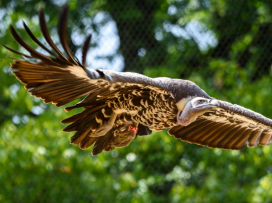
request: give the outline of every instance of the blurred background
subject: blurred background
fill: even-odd
[[[104,152],[95,157],[91,156],[91,148],[83,151],[68,141],[73,134],[61,132],[65,126],[59,122],[77,112],[64,112],[63,107],[57,108],[51,104],[44,104],[42,100],[30,96],[19,81],[11,74],[9,65],[13,60],[6,57],[21,57],[6,50],[2,47],[0,51],[0,196],[0,202],[159,202],[240,202],[272,202],[272,147],[268,146],[244,149],[240,151],[231,151],[207,148],[177,140],[167,134],[167,130],[144,137],[139,137],[127,147],[109,152]],[[151,77],[166,77],[187,79],[196,83],[212,97],[238,104],[272,118],[272,75],[271,71],[272,57],[272,2],[263,0],[101,0],[77,1],[69,1],[70,9],[68,27],[69,45],[76,56],[81,59],[81,47],[86,35],[92,33],[93,37],[88,57],[88,67],[142,73]],[[0,42],[19,51],[26,53],[12,38],[8,26],[12,23],[23,39],[32,46],[40,50],[22,28],[24,20],[35,35],[44,43],[38,23],[38,12],[41,7],[45,8],[46,17],[53,41],[59,45],[56,27],[61,6],[67,2],[63,0],[33,1],[18,1],[0,0]]]

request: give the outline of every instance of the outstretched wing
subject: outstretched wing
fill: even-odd
[[[238,105],[234,105],[227,102],[219,101],[220,105],[220,108],[216,109],[201,116],[194,122],[187,126],[176,126],[170,129],[168,133],[175,136],[175,138],[192,143],[193,143],[212,148],[219,148],[235,150],[240,150],[246,146],[250,147],[254,147],[260,145],[268,145],[272,143],[272,120],[265,117],[260,114],[245,108]]]
[[[21,81],[33,96],[43,99],[45,103],[53,102],[56,106],[61,106],[83,96],[88,95],[83,101],[71,107],[66,108],[67,111],[79,107],[85,107],[84,111],[62,121],[62,123],[72,123],[63,130],[68,131],[77,131],[75,135],[71,138],[71,142],[79,145],[84,149],[94,144],[94,149],[93,154],[100,153],[102,150],[107,151],[117,147],[127,146],[137,135],[147,135],[152,133],[148,126],[138,124],[139,129],[138,133],[128,133],[124,132],[124,125],[126,128],[131,121],[129,118],[118,117],[120,122],[115,125],[112,130],[103,136],[99,137],[92,137],[92,133],[106,121],[112,112],[105,103],[105,99],[117,93],[128,94],[135,94],[139,97],[144,98],[149,98],[148,92],[155,89],[163,94],[170,95],[170,91],[167,88],[171,79],[164,78],[154,79],[135,73],[116,73],[112,71],[86,69],[86,56],[91,36],[88,36],[83,46],[82,55],[82,64],[71,54],[66,41],[66,30],[68,9],[68,5],[65,5],[61,13],[58,26],[58,34],[65,54],[60,51],[54,43],[51,38],[47,28],[43,8],[39,14],[39,18],[41,30],[45,39],[51,48],[50,50],[36,38],[24,22],[24,28],[33,41],[49,54],[48,56],[38,52],[23,41],[12,26],[10,26],[11,33],[16,41],[30,53],[30,55],[23,54],[4,45],[3,46],[13,52],[22,55],[27,58],[37,59],[37,62],[33,62],[17,59],[11,66],[13,74]],[[112,133],[119,133],[120,136],[112,137]],[[134,101],[139,103],[139,99]]]
[[[86,68],[86,57],[91,35],[87,37],[84,43],[82,53],[82,63],[75,59],[69,50],[66,38],[66,32],[68,8],[68,4],[64,6],[59,19],[58,30],[59,38],[66,55],[63,54],[55,45],[51,38],[47,28],[43,10],[42,8],[39,14],[39,19],[41,30],[45,39],[52,49],[52,51],[39,41],[30,30],[24,22],[23,24],[25,29],[34,42],[35,42],[51,56],[47,56],[40,53],[24,42],[15,30],[11,24],[10,29],[15,40],[31,54],[29,55],[23,54],[2,44],[7,49],[17,54],[19,54],[27,58],[39,59],[40,63],[34,63],[24,60],[15,60],[13,64],[11,64],[12,71],[21,82],[25,84],[25,88],[30,90],[29,92],[34,96],[42,98],[47,103],[52,102],[57,106],[61,106],[77,98],[111,86],[117,82],[122,83],[131,83],[140,87],[147,86],[160,88],[163,90],[171,90],[171,81],[176,81],[169,78],[152,78],[136,73],[120,73],[108,70],[95,70]]]
[[[24,22],[24,28],[33,40],[52,57],[44,55],[38,52],[23,41],[12,26],[10,26],[11,33],[16,41],[30,53],[30,56],[23,54],[4,45],[3,46],[15,53],[20,54],[28,58],[39,59],[38,64],[23,60],[15,60],[13,64],[11,64],[12,71],[17,78],[22,82],[32,95],[43,99],[45,103],[51,102],[59,106],[66,104],[82,96],[95,92],[99,88],[109,85],[106,80],[91,80],[89,76],[99,77],[99,73],[93,70],[86,71],[86,68],[78,61],[73,58],[68,48],[67,42],[62,38],[66,37],[65,32],[66,32],[67,16],[68,7],[65,7],[60,18],[62,23],[59,23],[58,28],[61,43],[67,55],[67,57],[63,55],[53,42],[49,34],[45,21],[43,8],[40,12],[39,18],[40,22],[40,26],[45,39],[53,50],[53,51],[50,50],[41,43],[32,33]],[[86,39],[83,51],[83,65],[85,62],[86,54],[91,35]]]

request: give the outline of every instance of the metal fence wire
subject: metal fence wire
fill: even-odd
[[[153,133],[149,136],[137,137],[128,147],[102,153],[97,156],[91,156],[91,149],[82,150],[68,142],[73,133],[62,133],[64,126],[59,122],[77,112],[65,112],[62,107],[58,108],[51,104],[44,104],[42,100],[31,97],[11,72],[9,66],[13,58],[20,57],[1,47],[0,52],[0,197],[0,202],[159,202],[240,202],[272,202],[272,149],[269,145],[235,151],[219,149],[211,149],[177,140],[167,134],[167,130]],[[195,82],[212,97],[238,104],[272,118],[272,77],[271,73],[272,55],[272,2],[264,0],[191,0],[94,0],[90,1],[68,1],[70,7],[67,33],[70,48],[77,58],[81,59],[81,47],[85,37],[92,32],[92,42],[87,58],[87,67],[141,73],[151,77],[165,77],[186,79]],[[53,41],[60,47],[56,26],[63,1],[13,1],[1,0],[0,5],[0,42],[21,52],[28,52],[19,46],[12,37],[8,28],[11,23],[24,40],[38,51],[42,51],[29,37],[23,29],[23,20],[37,37],[45,44],[38,23],[38,12],[42,6],[45,10],[46,18]]]

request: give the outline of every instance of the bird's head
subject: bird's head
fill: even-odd
[[[218,100],[214,99],[213,98],[209,99],[202,97],[188,97],[190,98],[182,99],[176,104],[178,108],[177,120],[180,125],[185,126],[189,125],[191,123],[197,119],[197,117],[211,110],[219,107],[219,103]]]

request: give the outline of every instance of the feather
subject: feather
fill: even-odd
[[[39,17],[40,27],[44,37],[47,42],[51,47],[58,55],[58,58],[63,62],[65,63],[63,64],[67,64],[72,65],[68,60],[59,50],[55,45],[52,40],[48,31],[44,15],[44,11],[43,8],[42,8],[39,13]]]
[[[191,141],[189,142],[198,143],[202,143],[205,138],[209,136],[209,135],[217,130],[221,127],[221,124],[219,123],[210,123],[210,124],[205,126],[204,129],[202,128],[196,132],[196,131],[190,135],[193,137],[190,138],[186,138]]]
[[[88,77],[85,71],[80,67],[81,71],[74,72],[74,67],[70,66],[66,68],[59,66],[46,66],[39,64],[35,64],[25,61],[15,61],[15,63],[11,65],[11,68],[19,71],[13,72],[16,76],[22,83],[26,84],[25,88],[35,88],[29,91],[33,96],[42,98],[46,103],[51,102],[57,106],[61,106],[70,102],[78,98],[86,95],[92,92],[97,87],[90,82]]]
[[[83,127],[88,123],[95,122],[96,120],[95,121],[95,116],[97,112],[94,112],[94,113],[82,118],[77,120],[73,123],[69,125],[62,130],[65,132],[69,132],[77,130],[81,130],[82,131],[81,127]]]
[[[189,132],[188,131],[184,137],[183,135],[183,140],[187,140],[186,141],[194,143],[199,141],[198,138],[205,134],[209,131],[212,126],[213,128],[214,123],[209,122],[204,124],[204,121],[202,126],[201,124],[198,128],[197,126],[197,130],[193,130]]]
[[[89,108],[84,111],[74,115],[61,121],[62,124],[65,124],[74,122],[87,116],[90,116],[95,113],[99,110],[103,109],[106,105],[104,104],[105,105],[98,106],[92,107],[94,108]]]
[[[235,141],[241,136],[243,136],[243,135],[246,130],[247,129],[240,126],[235,127],[232,131],[231,131],[221,140],[220,141],[217,146],[220,148],[227,149],[233,149],[232,146]]]
[[[219,134],[218,133],[214,134],[217,136],[214,136],[214,140],[213,138],[208,145],[208,147],[215,148],[219,147],[218,146],[218,144],[226,135],[227,134],[232,131],[234,127],[238,127],[236,126],[228,125],[228,128],[227,128]]]
[[[271,144],[271,138],[272,134],[268,132],[264,133],[261,135],[261,137],[259,143],[259,145],[267,145]]]
[[[70,139],[70,143],[73,144],[77,145],[80,144],[81,141],[84,140],[85,136],[85,134],[83,134],[80,132],[76,132]]]
[[[7,49],[12,52],[23,56],[27,58],[34,58],[31,56],[29,56],[17,51],[6,46],[1,43],[1,45]]]
[[[109,142],[110,144],[110,142],[113,137],[113,134],[112,136],[111,132],[112,131],[108,132],[105,136],[99,137],[95,143],[93,148],[92,151],[92,155],[94,156],[102,152],[105,147],[106,149],[106,146]]]
[[[244,148],[246,145],[246,141],[247,141],[249,137],[252,132],[252,130],[250,129],[246,129],[243,135],[239,136],[237,136],[237,139],[233,139],[232,144],[233,145],[229,148],[238,150]]]
[[[258,145],[260,138],[260,137],[262,134],[263,130],[256,130],[252,132],[249,138],[247,145],[249,147],[254,147]]]
[[[199,138],[194,138],[198,140],[198,142],[200,142],[204,143],[204,141],[208,140],[216,131],[220,130],[220,127],[221,129],[223,124],[219,122],[215,123],[212,127],[211,125],[210,128],[208,130],[204,132],[202,136],[197,137]]]
[[[85,41],[82,48],[82,63],[83,67],[86,67],[86,60],[88,49],[88,47],[90,43],[92,35],[90,34],[85,40]]]
[[[62,9],[59,19],[58,24],[58,33],[61,44],[64,50],[68,56],[70,62],[74,63],[72,64],[81,65],[77,63],[70,52],[68,45],[66,39],[67,41],[66,30],[67,26],[67,22],[69,6],[68,4],[65,4]]]
[[[40,59],[49,63],[49,64],[51,63],[55,64],[54,63],[51,58],[42,54],[41,54],[32,48],[23,41],[20,37],[15,30],[12,25],[10,25],[10,29],[13,36],[16,41],[29,52],[32,57],[35,58]]]
[[[26,31],[33,41],[35,42],[42,48],[50,54],[56,57],[58,57],[55,53],[51,51],[40,42],[34,35],[30,30],[26,24],[25,23],[24,21],[23,24],[23,25]]]
[[[85,137],[84,139],[80,144],[80,148],[84,150],[85,149],[86,149],[92,145],[93,145],[93,143],[97,141],[99,138],[100,137]]]
[[[220,138],[220,136],[226,129],[230,127],[230,125],[228,124],[223,124],[218,128],[220,129],[216,129],[215,132],[211,133],[211,135],[205,139],[202,139],[200,144],[203,144],[205,146],[212,147],[212,145],[210,143],[219,136]]]

